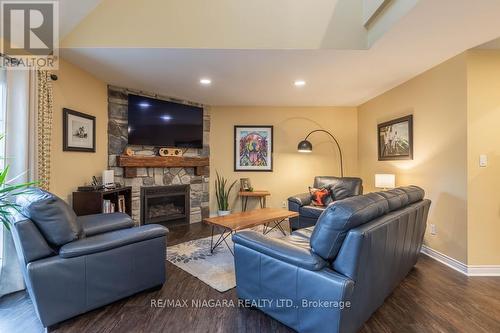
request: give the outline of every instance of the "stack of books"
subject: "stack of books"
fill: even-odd
[[[114,213],[115,211],[115,204],[113,203],[109,200],[103,200],[103,213]]]
[[[118,198],[118,211],[124,213],[126,212],[125,197],[124,195],[119,195]]]

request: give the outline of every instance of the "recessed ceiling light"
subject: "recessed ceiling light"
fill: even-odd
[[[161,118],[162,119],[166,121],[168,121],[172,119],[173,118],[169,115],[162,115]]]
[[[211,79],[207,78],[203,78],[199,80],[200,84],[205,85],[210,85],[212,83]]]
[[[295,80],[294,83],[295,86],[300,87],[307,85],[305,84],[307,83],[303,80]]]

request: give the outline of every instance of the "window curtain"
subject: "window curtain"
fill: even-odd
[[[33,181],[38,181],[38,186],[49,191],[50,185],[50,158],[53,111],[53,96],[50,75],[47,71],[31,70],[7,70],[6,74],[7,90],[7,101],[5,131],[5,148],[6,164],[10,165],[9,179],[17,183]],[[24,289],[24,284],[12,237],[9,231],[2,227],[3,243],[0,248],[2,260],[0,270],[0,296]]]
[[[37,173],[37,177],[35,177],[39,182],[38,186],[46,190],[50,190],[50,167],[51,145],[52,132],[53,112],[53,92],[52,83],[49,72],[38,70],[36,73],[36,82],[37,114],[36,120],[37,138],[36,137],[37,145],[37,164],[36,168]]]

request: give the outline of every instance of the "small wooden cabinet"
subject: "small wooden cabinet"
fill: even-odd
[[[116,212],[118,212],[118,202],[119,196],[123,195],[125,200],[125,213],[131,216],[132,214],[132,187],[120,187],[122,188],[111,189],[107,189],[92,191],[81,191],[73,192],[73,208],[77,216],[103,213],[103,204],[104,200],[109,200],[115,204]]]

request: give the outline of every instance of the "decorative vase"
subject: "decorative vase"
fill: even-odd
[[[218,216],[225,216],[230,214],[232,212],[229,210],[218,210]]]

